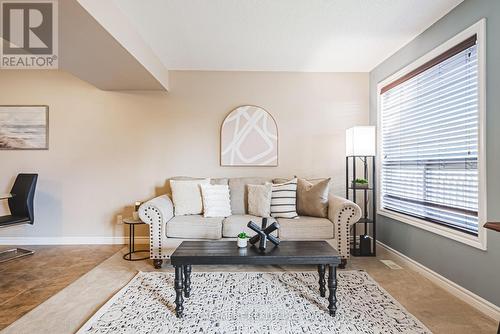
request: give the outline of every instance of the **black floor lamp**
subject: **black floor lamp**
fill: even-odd
[[[357,126],[346,130],[346,198],[351,200],[361,206],[363,211],[363,215],[361,219],[353,225],[352,230],[353,238],[350,251],[353,256],[376,256],[376,186],[375,155],[376,151],[375,144],[375,126]],[[361,228],[363,232],[358,238],[358,232]],[[358,201],[362,198],[362,202]]]

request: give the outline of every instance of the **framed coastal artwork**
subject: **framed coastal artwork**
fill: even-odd
[[[0,150],[44,150],[48,149],[49,115],[49,110],[48,106],[40,105],[25,105],[21,106],[7,105],[0,105]]]
[[[277,125],[273,117],[267,111],[260,107],[249,105],[244,105],[237,108],[230,112],[224,120],[221,127],[221,143],[220,160],[221,166],[262,166],[266,167],[278,165],[278,132]]]

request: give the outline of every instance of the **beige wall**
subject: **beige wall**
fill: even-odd
[[[99,90],[67,73],[54,71],[0,71],[0,104],[46,104],[50,106],[50,149],[46,151],[0,151],[0,193],[9,191],[17,172],[36,172],[40,174],[36,198],[36,222],[34,226],[20,226],[0,230],[0,242],[8,237],[121,237],[124,233],[124,226],[117,226],[115,216],[134,201],[150,198],[161,192],[167,177],[177,175],[208,176],[244,176],[251,175],[284,176],[296,175],[310,177],[333,176],[335,192],[342,194],[344,182],[344,134],[347,127],[368,123],[368,75],[364,73],[315,74],[309,73],[237,72],[171,72],[171,92],[108,92]],[[279,166],[266,168],[219,167],[219,126],[228,112],[242,104],[261,105],[275,117],[279,131]]]

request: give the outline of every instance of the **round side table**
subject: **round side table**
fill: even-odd
[[[129,261],[136,261],[148,259],[150,258],[149,253],[151,252],[148,250],[135,250],[135,226],[140,225],[144,225],[145,223],[138,219],[137,220],[132,218],[125,218],[127,219],[123,219],[123,223],[127,225],[129,225],[129,252],[123,255],[123,259]],[[144,257],[136,258],[135,258],[131,255],[135,254],[139,254],[140,253],[148,253],[148,255]]]

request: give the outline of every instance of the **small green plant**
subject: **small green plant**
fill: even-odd
[[[364,179],[363,179],[358,178],[354,180],[354,183],[359,184],[368,184],[368,181]]]
[[[244,232],[242,232],[238,234],[238,238],[243,239],[249,238],[249,236]]]

